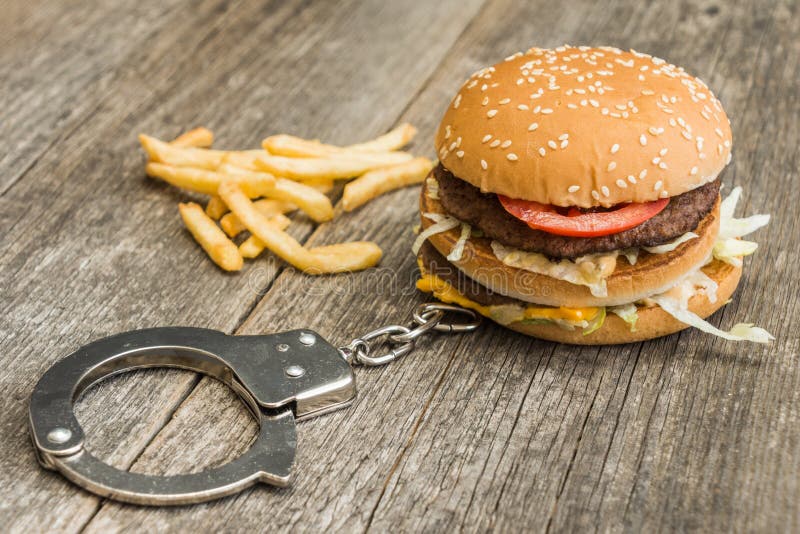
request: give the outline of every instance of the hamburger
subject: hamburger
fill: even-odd
[[[693,326],[727,339],[765,342],[772,338],[764,329],[739,323],[726,332],[703,320],[729,301],[740,280],[743,256],[753,253],[758,245],[740,238],[768,223],[768,214],[737,219],[732,215],[742,189],[737,187],[721,201],[719,175],[731,159],[731,125],[719,100],[703,82],[678,67],[651,55],[608,47],[559,47],[554,49],[533,48],[473,74],[460,88],[445,112],[435,138],[439,161],[423,185],[420,198],[420,233],[413,247],[421,270],[417,287],[442,301],[467,307],[513,330],[550,341],[580,344],[616,344],[656,338]]]

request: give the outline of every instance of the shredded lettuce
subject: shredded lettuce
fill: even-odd
[[[470,236],[471,230],[471,226],[466,223],[461,223],[461,233],[455,245],[447,257],[447,261],[455,262],[461,260],[466,242]]]
[[[649,297],[658,304],[664,311],[672,316],[677,320],[694,327],[704,332],[718,336],[731,341],[750,341],[760,343],[766,343],[775,338],[762,328],[753,326],[752,324],[742,323],[737,324],[727,332],[717,328],[682,306],[680,302],[673,298],[663,295]]]
[[[635,248],[631,248],[629,249],[625,249],[620,252],[627,260],[630,265],[636,265],[638,258],[639,249]]]
[[[717,259],[738,267],[742,265],[742,257],[752,254],[756,251],[758,244],[754,242],[741,240],[734,238],[729,238],[725,239],[718,239],[713,246],[713,256]]]
[[[412,246],[412,250],[415,255],[418,254],[423,243],[433,234],[449,231],[462,223],[458,219],[446,215],[435,213],[422,213],[423,216],[432,220],[436,223],[420,232]]]
[[[737,239],[753,232],[769,223],[770,218],[769,214],[759,214],[737,220],[733,215],[743,189],[737,185],[721,203],[720,208],[720,231],[713,248],[713,254],[714,258],[738,267],[742,265],[741,257],[754,253],[757,248],[757,243]]]
[[[736,238],[747,235],[768,224],[770,219],[770,215],[766,214],[753,215],[742,219],[733,218],[734,211],[742,192],[742,187],[737,186],[721,204],[720,211],[721,216],[719,238],[721,239]]]
[[[661,254],[673,251],[683,243],[692,239],[699,237],[695,232],[687,232],[686,233],[672,241],[661,245],[649,247],[641,247],[649,253],[657,254]]]
[[[430,199],[439,200],[439,184],[437,180],[431,176],[426,179],[426,194]]]
[[[628,304],[610,307],[607,310],[620,317],[624,322],[628,324],[631,332],[636,332],[636,323],[638,319],[638,314],[636,305],[633,303],[628,303]]]
[[[612,274],[615,269],[618,252],[585,255],[573,260],[563,259],[554,261],[540,253],[525,251],[506,246],[496,241],[492,241],[491,246],[495,256],[507,265],[569,282],[573,284],[588,286],[592,295],[599,297],[607,296],[606,278]]]
[[[604,323],[606,316],[606,307],[600,307],[596,315],[583,330],[583,335],[588,335],[601,328]]]

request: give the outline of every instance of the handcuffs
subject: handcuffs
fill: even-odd
[[[178,505],[208,501],[236,493],[258,482],[285,488],[291,481],[296,445],[295,422],[331,412],[349,406],[357,395],[352,365],[378,366],[388,363],[410,352],[421,335],[432,331],[456,333],[476,330],[481,317],[471,310],[439,303],[420,304],[413,315],[415,325],[411,328],[400,325],[384,326],[355,339],[348,345],[336,348],[315,332],[305,329],[266,335],[234,336],[215,330],[187,327],[166,327],[132,331],[100,339],[82,347],[56,363],[42,376],[31,395],[29,411],[32,438],[39,462],[45,468],[58,471],[72,482],[102,497],[144,505]],[[73,405],[89,387],[111,376],[137,368],[168,367],[191,370],[213,377],[229,386],[244,402],[259,424],[258,437],[247,452],[227,464],[197,473],[162,476],[128,472],[108,465],[90,453],[84,446],[85,435],[73,412]],[[381,356],[372,356],[370,342],[385,335],[394,348]],[[442,322],[447,312],[467,316],[466,322]]]

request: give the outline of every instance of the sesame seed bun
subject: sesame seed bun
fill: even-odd
[[[635,265],[630,265],[624,257],[618,256],[615,271],[606,279],[607,297],[594,296],[587,287],[507,265],[496,257],[491,247],[491,240],[483,237],[470,237],[465,244],[461,259],[452,263],[469,277],[496,293],[531,303],[552,306],[583,307],[623,305],[665,291],[686,274],[702,266],[710,256],[715,239],[719,232],[719,199],[715,206],[694,231],[699,237],[682,243],[673,251],[661,254],[641,253]],[[460,227],[434,234],[427,239],[445,258],[452,251],[460,236]],[[440,202],[430,194],[427,183],[423,186],[420,198],[420,212],[447,214]],[[423,229],[435,223],[423,215],[420,220]]]
[[[574,330],[565,329],[555,324],[535,324],[520,322],[514,322],[504,326],[523,334],[551,341],[570,344],[591,345],[600,345],[629,343],[651,339],[670,334],[688,328],[687,324],[680,322],[657,306],[647,307],[637,306],[638,317],[635,331],[631,331],[629,325],[616,315],[608,313],[602,326],[592,334],[584,335],[579,327]],[[688,309],[702,318],[708,317],[727,303],[738,285],[742,272],[741,267],[737,267],[715,260],[702,268],[703,272],[718,284],[716,301],[712,304],[704,294],[697,294],[689,299]]]
[[[729,121],[718,99],[703,82],[677,67],[650,55],[604,47],[561,47],[552,50],[535,48],[473,74],[454,97],[434,138],[441,163],[456,176],[487,192],[559,206],[607,207],[626,202],[643,202],[679,195],[715,179],[731,157],[731,133]]]

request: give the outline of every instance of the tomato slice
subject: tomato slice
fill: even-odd
[[[526,223],[529,227],[557,235],[577,237],[597,237],[621,232],[639,225],[661,212],[669,202],[669,198],[643,203],[634,203],[622,204],[607,211],[583,212],[576,208],[567,208],[564,215],[558,212],[555,206],[540,203],[533,201],[520,200],[498,195],[500,201],[506,211]]]

